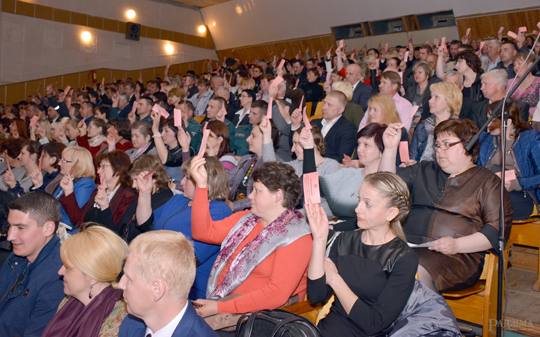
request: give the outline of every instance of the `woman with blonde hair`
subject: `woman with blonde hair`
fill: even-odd
[[[421,161],[433,161],[435,158],[435,152],[432,147],[434,143],[434,130],[437,125],[443,121],[450,119],[458,119],[462,108],[463,94],[455,83],[447,82],[441,82],[430,85],[431,97],[429,104],[431,115],[426,119],[420,122],[415,129],[410,146],[410,161],[402,165],[409,166]]]
[[[34,126],[29,129],[30,131],[30,139],[39,141],[40,144],[46,144],[52,140],[51,133],[51,123],[47,120],[39,120]]]
[[[306,204],[306,211],[313,237],[313,247],[308,272],[308,281],[307,296],[311,303],[324,303],[334,292],[336,297],[329,314],[318,325],[323,336],[351,335],[362,336],[386,334],[393,328],[393,324],[405,307],[414,288],[416,271],[418,266],[418,256],[407,244],[401,224],[409,212],[409,190],[403,179],[391,172],[370,173],[365,179],[359,190],[359,201],[356,210],[358,230],[342,232],[335,240],[331,246],[328,258],[325,257],[326,247],[329,231],[329,224],[325,211],[317,204]]]
[[[61,246],[60,253],[63,265],[57,273],[63,277],[66,297],[60,304],[57,312],[45,329],[42,336],[49,337],[58,336],[83,337],[93,337],[118,336],[120,325],[127,313],[126,304],[123,298],[123,291],[116,288],[117,284],[117,279],[122,270],[124,261],[127,255],[127,245],[120,237],[110,230],[93,223],[85,223],[91,226],[67,239]]]
[[[86,149],[79,146],[72,146],[64,149],[62,153],[62,158],[60,161],[60,172],[63,176],[59,186],[53,194],[57,200],[63,197],[66,197],[73,193],[79,207],[82,208],[88,201],[96,186],[94,181],[95,177],[95,171],[91,153]],[[67,232],[72,232],[74,228],[69,217],[62,206],[62,222],[71,228]]]

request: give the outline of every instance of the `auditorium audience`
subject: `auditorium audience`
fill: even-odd
[[[252,211],[239,212],[221,221],[213,221],[209,210],[208,195],[208,174],[204,167],[205,159],[198,156],[191,161],[190,175],[197,185],[192,206],[200,211],[192,214],[192,233],[194,239],[223,246],[211,271],[207,291],[207,298],[195,301],[197,313],[204,317],[221,313],[239,314],[264,309],[273,309],[285,305],[292,297],[297,301],[303,300],[306,292],[306,272],[311,252],[312,239],[309,228],[302,214],[294,209],[301,196],[301,182],[291,166],[277,162],[264,163],[253,172],[254,188],[249,197]],[[259,240],[258,237],[267,237],[267,240]]]
[[[414,202],[403,226],[408,242],[419,244],[427,241],[437,243],[432,247],[415,249],[419,257],[418,277],[421,282],[434,290],[442,292],[451,289],[463,289],[474,285],[479,279],[485,251],[492,250],[499,255],[498,239],[499,235],[499,214],[501,182],[499,178],[487,169],[475,164],[478,157],[479,148],[476,144],[469,153],[464,148],[478,131],[475,124],[468,120],[447,120],[437,125],[434,131],[434,151],[436,155],[436,161],[423,161],[398,171],[397,174],[404,179],[411,192],[411,198]],[[384,136],[384,149],[379,169],[383,171],[395,172],[395,158],[400,138],[400,124],[391,124],[386,130]],[[513,214],[508,194],[504,200],[505,214],[504,224],[506,233],[510,230]]]
[[[9,204],[9,212],[7,220],[9,227],[7,240],[11,242],[14,249],[0,270],[0,336],[40,336],[45,328],[56,312],[58,306],[64,296],[62,282],[58,275],[58,271],[62,266],[60,255],[60,239],[56,234],[62,215],[59,203],[50,195],[44,192],[39,191],[26,194]]]
[[[142,155],[147,154],[153,154],[157,155],[157,151],[155,147],[154,142],[152,139],[152,128],[151,124],[143,121],[138,121],[131,124],[131,140],[133,148],[124,152],[129,155],[132,162]]]
[[[457,85],[449,82],[434,83],[430,87],[431,97],[429,101],[431,116],[419,123],[414,132],[411,142],[409,152],[410,161],[403,166],[409,166],[420,161],[430,161],[435,160],[435,151],[433,150],[434,138],[434,130],[437,125],[443,121],[450,119],[458,119],[461,111],[462,101],[462,94]]]
[[[511,97],[515,99],[528,104],[529,106],[528,116],[522,114],[523,121],[527,121],[528,117],[532,117],[537,105],[538,105],[540,98],[540,76],[533,76],[533,72],[530,72]],[[509,90],[511,90],[523,76],[536,60],[536,57],[532,53],[529,57],[528,53],[518,53],[513,59],[514,68],[516,72],[520,71],[515,78],[509,78],[508,80]]]
[[[523,220],[529,217],[540,199],[540,150],[538,144],[540,144],[540,135],[538,131],[530,128],[521,118],[519,109],[514,102],[508,102],[505,107],[509,112],[507,131],[505,171],[515,170],[517,179],[505,180],[505,186],[509,194],[514,215],[513,220]],[[480,153],[477,164],[483,166],[500,175],[502,162],[502,156],[499,150],[501,139],[501,118],[495,118],[488,126],[488,132],[484,132],[480,138]],[[488,118],[492,113],[499,101],[495,101],[488,106]]]
[[[42,337],[69,336],[117,336],[123,319],[127,316],[126,303],[123,299],[123,291],[116,288],[116,281],[122,270],[124,261],[127,255],[127,244],[118,236],[109,230],[93,223],[86,223],[87,228],[64,241],[60,249],[60,254],[63,266],[59,269],[58,274],[63,278],[65,298],[60,304],[56,313],[43,332]]]
[[[192,239],[191,228],[192,207],[195,190],[195,182],[191,176],[190,171],[191,158],[186,161],[182,166],[184,177],[181,182],[183,186],[184,191],[183,195],[179,194],[174,196],[166,203],[161,207],[153,212],[149,221],[153,221],[152,230],[170,230],[183,233],[189,239],[193,241],[197,265],[196,277],[192,288],[189,295],[189,299],[193,300],[201,298],[206,298],[206,289],[210,272],[218,253],[220,249],[219,245],[209,244],[196,240]],[[209,174],[208,183],[209,188],[208,193],[208,199],[210,206],[210,213],[213,220],[216,221],[224,219],[232,214],[231,209],[225,202],[228,198],[230,188],[228,182],[227,175],[223,166],[215,157],[206,157],[205,168]]]
[[[58,186],[52,195],[57,199],[69,197],[73,193],[76,200],[77,205],[82,208],[88,201],[96,187],[95,180],[95,170],[91,154],[88,150],[79,146],[66,147],[62,152],[60,163],[61,173],[63,177]],[[70,233],[75,232],[75,224],[72,224],[66,211],[62,206],[62,222],[67,225]]]
[[[107,133],[107,125],[103,120],[99,119],[92,119],[88,124],[88,128],[85,121],[80,121],[78,125],[79,135],[77,138],[77,145],[86,149],[89,150],[92,155],[92,159],[95,159],[100,154],[104,152],[108,148],[107,139],[106,141]]]
[[[403,179],[392,173],[382,172],[367,175],[359,191],[359,201],[355,209],[359,230],[342,232],[333,243],[327,258],[325,254],[329,231],[329,225],[326,213],[318,204],[306,204],[306,211],[313,238],[313,249],[308,271],[308,298],[313,304],[325,302],[334,292],[336,298],[329,313],[318,325],[323,336],[353,335],[358,336],[370,336],[388,333],[392,330],[394,322],[405,307],[414,287],[418,256],[406,243],[406,238],[401,225],[409,211],[409,191]]]

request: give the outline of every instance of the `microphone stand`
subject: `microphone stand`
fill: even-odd
[[[467,152],[471,153],[480,136],[484,131],[492,120],[496,118],[501,118],[502,122],[501,139],[502,162],[501,181],[501,203],[499,211],[499,236],[498,240],[499,252],[499,263],[497,303],[497,312],[496,337],[502,336],[502,328],[503,324],[502,317],[504,271],[505,263],[504,265],[505,233],[504,234],[505,223],[504,219],[505,213],[504,208],[505,174],[506,140],[508,111],[505,106],[508,97],[512,95],[540,61],[539,57],[519,80],[498,104],[493,110],[491,115],[478,132],[465,147]],[[533,47],[538,43],[538,36]]]

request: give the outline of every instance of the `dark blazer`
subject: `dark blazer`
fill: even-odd
[[[211,337],[218,336],[216,332],[205,322],[203,318],[198,315],[192,305],[188,300],[187,309],[171,337]],[[146,326],[144,322],[132,315],[127,315],[120,326],[119,337],[144,337],[146,334]]]
[[[346,154],[350,156],[352,155],[357,145],[356,133],[358,129],[343,116],[342,115],[330,129],[326,135],[325,139],[326,143],[326,150],[324,156],[325,157],[334,159],[341,163],[343,159],[343,155]],[[311,124],[315,125],[322,130],[322,119],[316,119],[311,122]]]
[[[122,110],[118,112],[118,117],[121,118],[127,118],[129,114],[132,110],[132,106],[131,104],[127,104]]]
[[[359,82],[353,92],[353,96],[351,102],[360,105],[364,111],[367,111],[367,107],[369,98],[372,96],[373,88],[370,86],[362,82]]]
[[[475,103],[470,113],[465,115],[460,115],[460,119],[469,119],[475,122],[480,129],[484,123],[487,122],[488,117],[487,116],[487,109],[490,101],[486,99],[480,102]],[[520,110],[520,116],[523,121],[528,121],[529,115],[529,111],[530,107],[529,104],[525,103],[521,101],[508,98],[507,102],[508,101],[512,101],[516,103]]]

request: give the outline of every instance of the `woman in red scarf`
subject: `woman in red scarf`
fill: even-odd
[[[117,278],[122,270],[123,262],[127,255],[127,245],[120,237],[110,230],[100,226],[91,226],[69,238],[61,245],[61,256],[63,264],[58,273],[63,277],[66,298],[62,301],[56,314],[46,327],[42,337],[64,336],[77,337],[94,337],[117,336],[123,318],[127,315],[126,304],[123,299],[123,291],[115,288]]]

